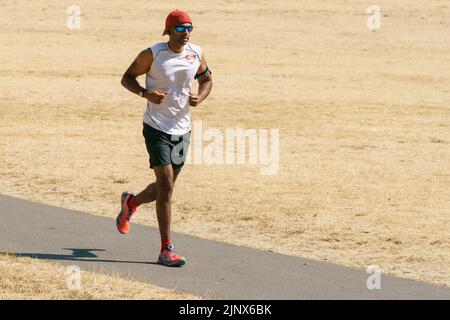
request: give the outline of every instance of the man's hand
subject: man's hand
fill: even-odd
[[[200,104],[201,101],[200,100],[199,96],[196,94],[191,93],[193,92],[189,92],[189,104],[190,106],[194,106],[194,107]]]
[[[167,93],[166,91],[160,90],[157,90],[153,91],[146,91],[144,95],[147,100],[155,104],[160,104],[163,100]]]

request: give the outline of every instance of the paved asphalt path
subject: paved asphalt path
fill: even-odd
[[[450,299],[450,288],[381,275],[381,289],[368,290],[366,282],[369,275],[366,271],[295,257],[241,247],[181,234],[173,234],[178,251],[187,257],[187,264],[180,268],[170,268],[155,264],[160,244],[159,234],[156,228],[133,224],[129,234],[121,235],[116,231],[114,218],[116,213],[111,213],[111,218],[102,217],[40,204],[0,195],[0,251],[8,251],[16,255],[51,260],[66,265],[77,265],[82,269],[112,274],[129,275],[138,280],[214,299]]]

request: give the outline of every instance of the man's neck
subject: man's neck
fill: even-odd
[[[174,44],[169,41],[168,40],[168,45],[171,50],[176,53],[181,53],[183,51],[184,47],[184,45],[180,46],[178,46]]]

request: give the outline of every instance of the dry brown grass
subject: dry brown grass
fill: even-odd
[[[120,193],[124,190],[139,191],[153,180],[141,134],[142,100],[130,94],[119,85],[121,74],[140,50],[161,39],[162,26],[166,13],[177,6],[191,12],[196,28],[191,41],[203,47],[214,76],[213,94],[207,102],[193,111],[193,118],[208,127],[229,128],[280,128],[280,171],[275,176],[260,176],[258,166],[191,165],[184,168],[174,193],[173,227],[175,231],[252,247],[359,267],[375,264],[389,274],[450,285],[450,107],[450,82],[448,56],[450,49],[450,6],[446,0],[412,1],[402,0],[378,1],[383,13],[382,30],[372,33],[366,29],[368,1],[197,1],[188,3],[173,1],[156,2],[136,1],[132,7],[125,1],[114,0],[106,2],[77,1],[83,12],[82,29],[77,32],[65,30],[65,7],[42,0],[40,10],[25,0],[1,6],[3,27],[0,32],[0,56],[9,63],[1,65],[0,116],[0,157],[1,193],[114,218],[118,208]],[[154,205],[142,207],[135,222],[156,226]]]
[[[166,289],[129,279],[81,270],[80,290],[69,289],[67,282],[67,268],[55,263],[10,255],[3,253],[0,256],[0,300],[14,300],[18,299],[35,300],[61,300],[74,299],[81,300],[106,299],[110,300],[123,299],[149,300],[178,299],[200,299],[193,295]]]

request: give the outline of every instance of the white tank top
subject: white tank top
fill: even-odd
[[[166,42],[161,42],[150,47],[153,55],[153,62],[149,71],[146,75],[146,90],[153,90],[161,89],[168,92],[161,104],[154,104],[147,100],[147,108],[145,112],[143,121],[151,127],[169,134],[180,135],[187,133],[191,130],[191,122],[189,110],[189,92],[191,88],[193,80],[201,63],[201,48],[191,43],[186,44],[182,52],[176,53],[171,50]]]

